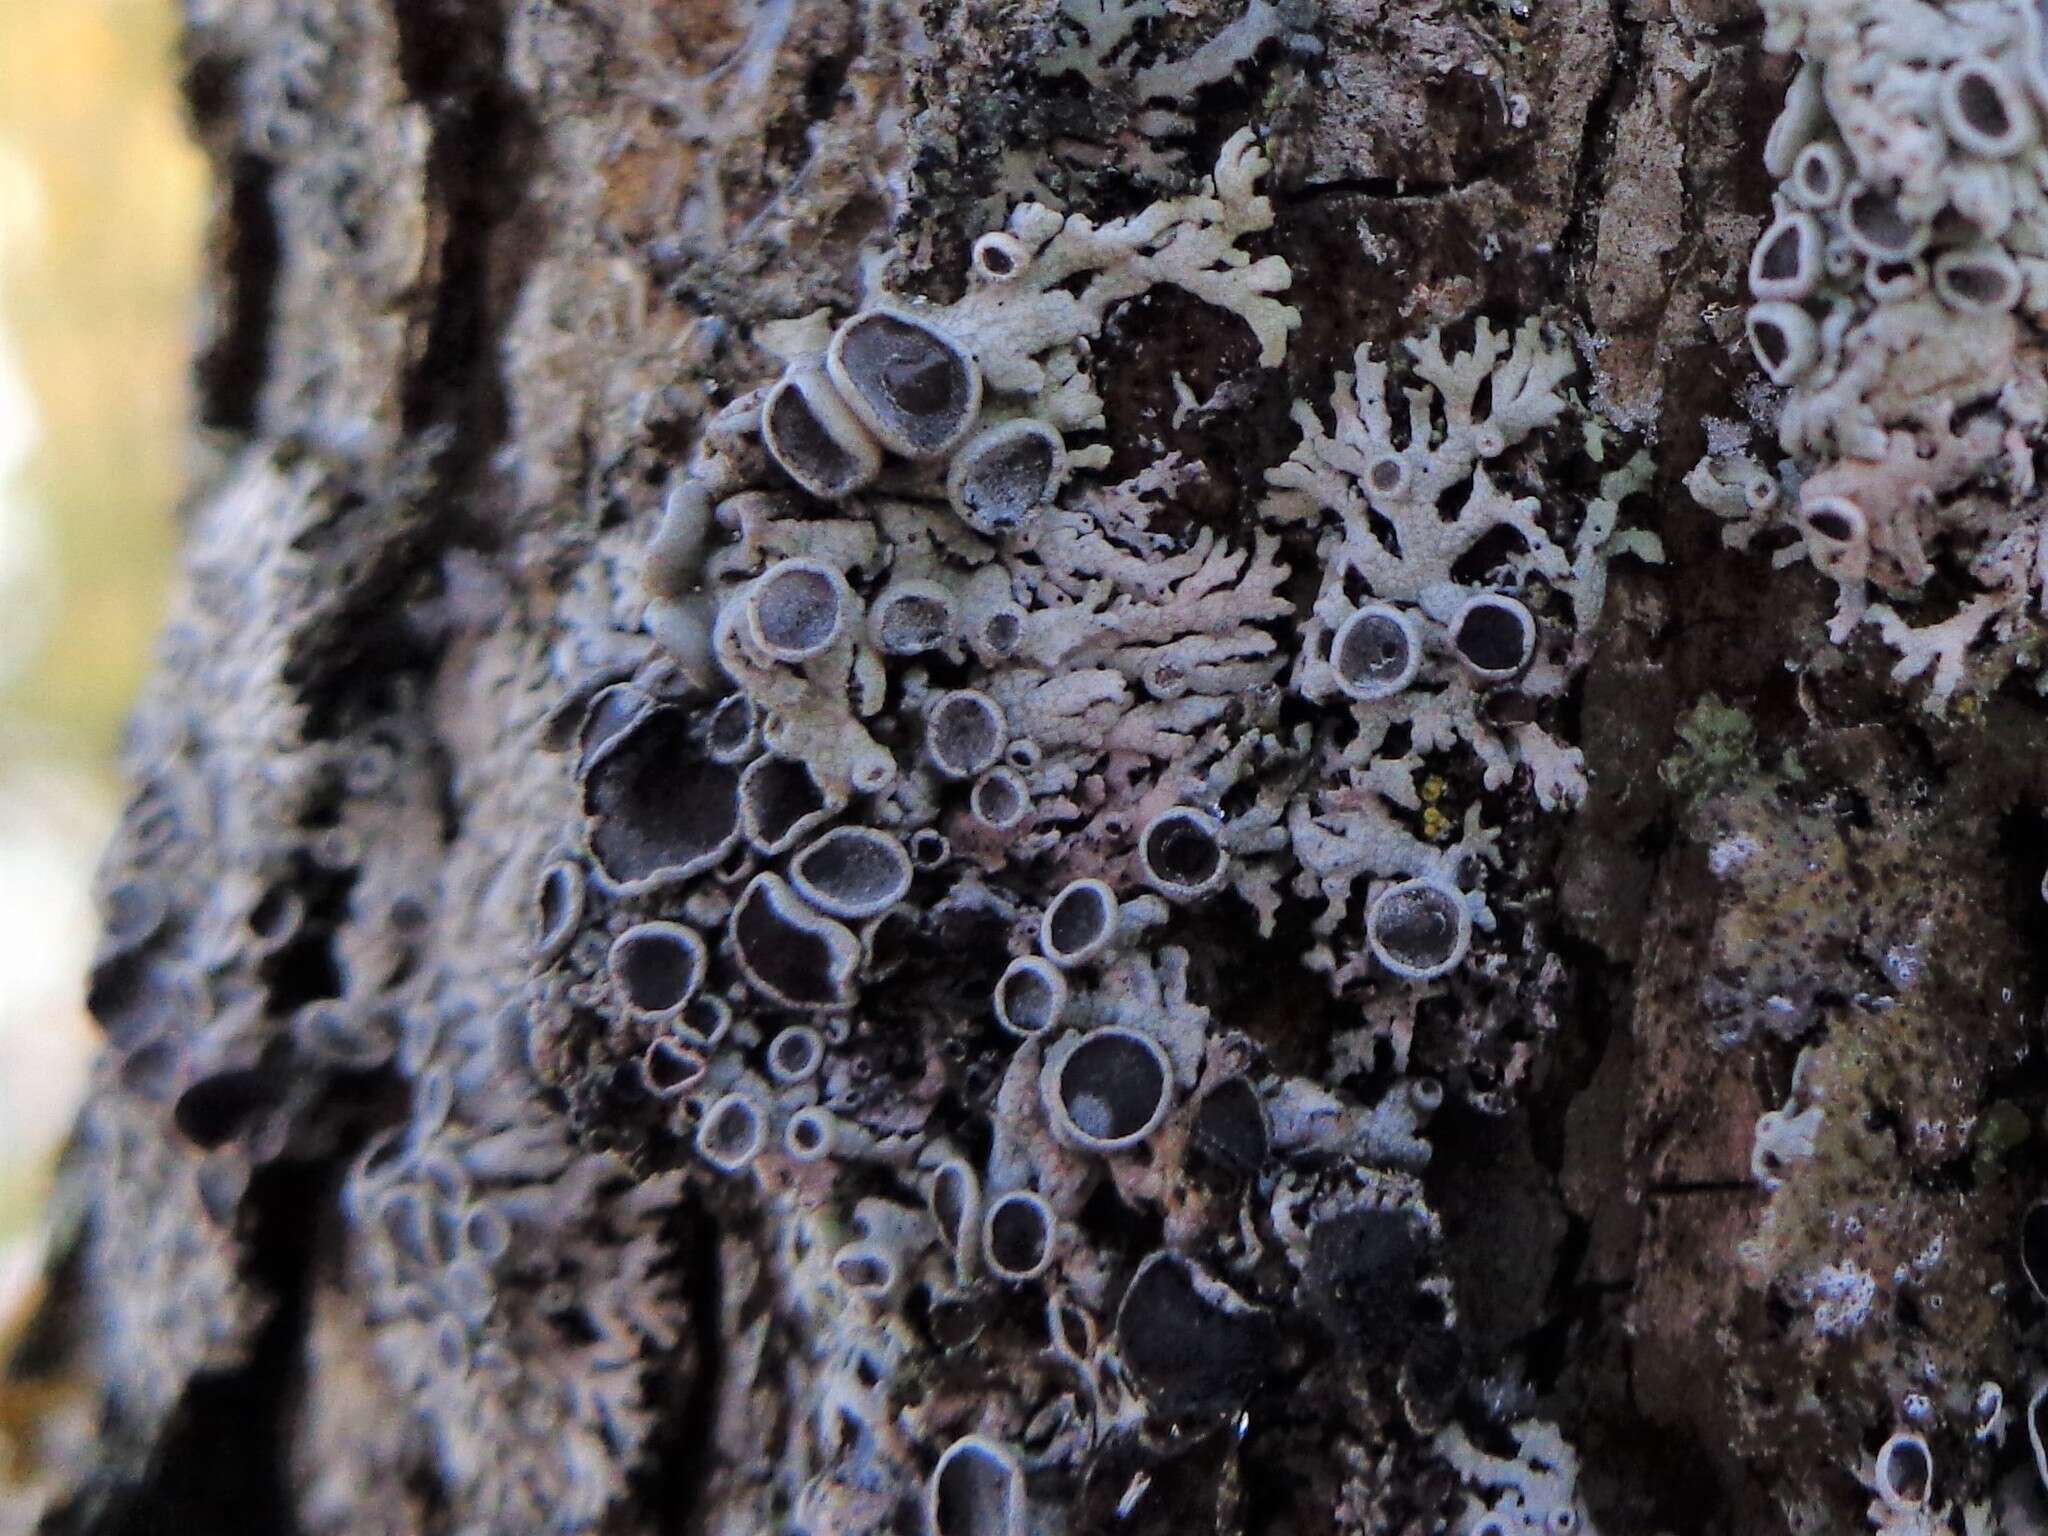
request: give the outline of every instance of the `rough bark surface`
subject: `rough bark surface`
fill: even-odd
[[[1729,549],[1680,483],[1752,385],[1741,275],[1770,207],[1759,151],[1790,74],[1745,6],[1691,0],[955,3],[944,0],[190,0],[185,67],[193,120],[217,172],[183,592],[126,749],[134,795],[106,864],[108,935],[90,992],[109,1047],[62,1172],[47,1285],[11,1331],[0,1409],[0,1525],[52,1533],[919,1530],[936,1456],[969,1432],[1025,1447],[1031,1529],[1272,1533],[1520,1530],[1473,1447],[1542,1482],[1533,1424],[1577,1452],[1548,1528],[1680,1533],[1863,1530],[1871,1453],[1901,1427],[1929,1437],[1943,1502],[2006,1492],[2006,1529],[2035,1529],[2027,1432],[1974,1435],[1981,1385],[2024,1403],[2039,1308],[2020,1271],[2017,1233],[2037,1175],[2048,717],[2016,693],[1936,721],[1888,679],[1873,642],[1825,643],[1826,583]],[[543,871],[585,846],[575,747],[593,693],[644,666],[653,648],[623,597],[672,479],[728,403],[777,376],[769,322],[856,311],[873,287],[953,301],[974,240],[1030,196],[1102,221],[1186,192],[1248,126],[1272,159],[1273,224],[1243,246],[1287,261],[1301,323],[1273,368],[1237,321],[1167,288],[1118,307],[1091,351],[1114,478],[1175,450],[1201,469],[1175,489],[1174,526],[1249,542],[1268,483],[1359,348],[1542,319],[1573,343],[1575,432],[1647,450],[1653,475],[1626,518],[1662,538],[1662,567],[1617,562],[1595,652],[1561,707],[1592,791],[1569,815],[1486,802],[1514,841],[1510,981],[1414,1005],[1403,1042],[1446,1090],[1401,1198],[1427,1220],[1331,1282],[1242,1263],[1260,1359],[1242,1378],[1090,1422],[1048,1351],[1043,1291],[919,1291],[882,1323],[860,1402],[822,1357],[832,1325],[800,1298],[802,1170],[721,1178],[623,1067],[640,1048],[624,1022],[549,987],[534,941]],[[1367,1101],[1395,1075],[1381,1034],[1289,961],[1249,921],[1226,907],[1185,934],[1201,1002],[1259,1059]],[[965,920],[933,940],[962,980],[953,1039],[855,1009],[842,1096],[895,1134],[996,1099],[1011,1046],[985,1019],[1001,941]],[[1119,1176],[1074,1218],[1103,1332],[1164,1218]],[[1772,1189],[1751,1166],[1758,1119],[1792,1098],[1829,1105],[1814,1158]],[[1054,51],[1129,13],[1130,38],[1092,67],[1047,68]],[[1258,1174],[1216,1200],[1278,1251]],[[1609,448],[1568,452],[1543,493],[1583,498]],[[383,1166],[402,1159],[443,1204],[371,1199]],[[941,1510],[944,1536],[1012,1530],[988,1501]],[[1205,60],[1186,98],[1155,96],[1150,68]],[[432,1283],[387,1272],[413,1248],[441,1255]],[[1301,602],[1313,595],[1311,541],[1287,546]]]

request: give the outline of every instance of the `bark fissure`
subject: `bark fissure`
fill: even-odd
[[[1317,181],[1284,190],[1276,199],[1290,206],[1308,205],[1327,198],[1360,197],[1384,202],[1428,201],[1451,196],[1494,181],[1494,172],[1483,162],[1469,174],[1452,180],[1433,181],[1394,176],[1340,178],[1327,181]]]
[[[200,425],[229,432],[250,433],[258,428],[272,336],[276,281],[281,255],[280,234],[271,204],[275,184],[273,164],[260,155],[237,152],[219,174],[224,188],[219,266],[221,324],[218,333],[194,361],[195,409]]]

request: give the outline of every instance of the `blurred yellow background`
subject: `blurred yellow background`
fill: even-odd
[[[206,192],[204,168],[179,115],[173,0],[0,0],[0,919],[0,1296],[26,1260],[49,1162],[74,1106],[95,1038],[82,1010],[82,972],[93,942],[90,872],[119,800],[111,763],[117,732],[147,662],[173,554],[172,504],[179,490],[191,296]]]

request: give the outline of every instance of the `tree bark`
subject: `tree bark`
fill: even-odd
[[[939,1454],[974,1432],[1023,1450],[1031,1530],[1468,1532],[1511,1486],[1471,1457],[1542,1471],[1532,1424],[1576,1451],[1561,1510],[1609,1533],[1861,1529],[1869,1454],[1901,1426],[1929,1435],[1942,1503],[2031,1477],[2025,1433],[1972,1437],[1979,1385],[2022,1403],[2030,1301],[2015,1250],[2037,1152],[2044,716],[2015,692],[1937,721],[1863,648],[1825,640],[1826,583],[1729,548],[1680,483],[1755,384],[1741,329],[1744,267],[1771,210],[1760,150],[1791,73],[1744,6],[1626,0],[1446,7],[1437,0],[1179,0],[1153,5],[867,0],[187,0],[186,93],[216,175],[181,596],[125,748],[133,796],[105,864],[108,932],[90,992],[109,1044],[60,1176],[46,1286],[12,1331],[0,1415],[6,1520],[43,1532],[918,1531]],[[595,857],[578,773],[610,745],[590,701],[628,677],[698,722],[711,700],[668,674],[642,620],[640,557],[687,467],[782,366],[774,322],[852,315],[873,293],[955,304],[977,239],[1030,199],[1101,222],[1194,194],[1244,127],[1270,156],[1271,225],[1237,237],[1247,256],[1285,258],[1298,321],[1274,367],[1239,321],[1169,283],[1117,305],[1083,350],[1104,404],[1102,486],[1181,454],[1155,560],[1211,537],[1249,549],[1270,484],[1359,351],[1545,321],[1576,357],[1569,412],[1522,474],[1544,504],[1586,504],[1601,473],[1643,450],[1650,473],[1621,520],[1662,540],[1662,565],[1617,558],[1591,656],[1546,720],[1583,755],[1591,794],[1572,812],[1447,767],[1448,799],[1481,807],[1510,850],[1485,892],[1505,916],[1485,983],[1326,982],[1302,968],[1313,905],[1287,889],[1268,938],[1235,894],[1175,917],[1216,1051],[1370,1107],[1414,1065],[1444,1091],[1417,1168],[1361,1155],[1190,1174],[1163,1197],[1126,1168],[1079,1205],[1048,1281],[916,1284],[880,1309],[819,1307],[805,1247],[852,1240],[858,1201],[922,1189],[943,1125],[979,1167],[1020,1045],[990,1023],[986,997],[1013,950],[956,891],[973,860],[919,880],[912,958],[827,1035],[826,1101],[876,1147],[813,1167],[771,1151],[721,1178],[680,1108],[647,1088],[644,1033],[585,985],[627,919],[701,917],[684,900],[586,893],[553,958],[535,931]],[[1117,1394],[1048,1356],[1044,1300],[1068,1285],[1140,1379],[1116,1302],[1161,1247],[1226,1276],[1256,1326],[1188,1335],[1205,1360],[1254,1339],[1263,1358],[1215,1402],[1144,1386]],[[1284,1255],[1273,1200],[1289,1178],[1365,1189],[1416,1222],[1325,1289]],[[1752,1166],[1760,1117],[1817,1098],[1829,1107],[1819,1154],[1772,1188]],[[1875,1288],[1855,1326],[1816,1331],[1814,1277],[1850,1265]],[[713,1061],[750,1061],[789,1018],[736,985],[737,1017]],[[945,1533],[1003,1531],[996,1480],[948,1494]],[[1294,612],[1315,600],[1315,531],[1284,534]]]

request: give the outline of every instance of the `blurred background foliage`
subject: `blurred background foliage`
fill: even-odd
[[[0,916],[0,1226],[0,1297],[21,1262],[48,1163],[75,1104],[93,1040],[79,1000],[95,924],[88,895],[92,866],[118,803],[112,751],[148,657],[170,573],[181,468],[191,296],[206,194],[204,166],[185,133],[177,95],[173,0],[0,0]]]

